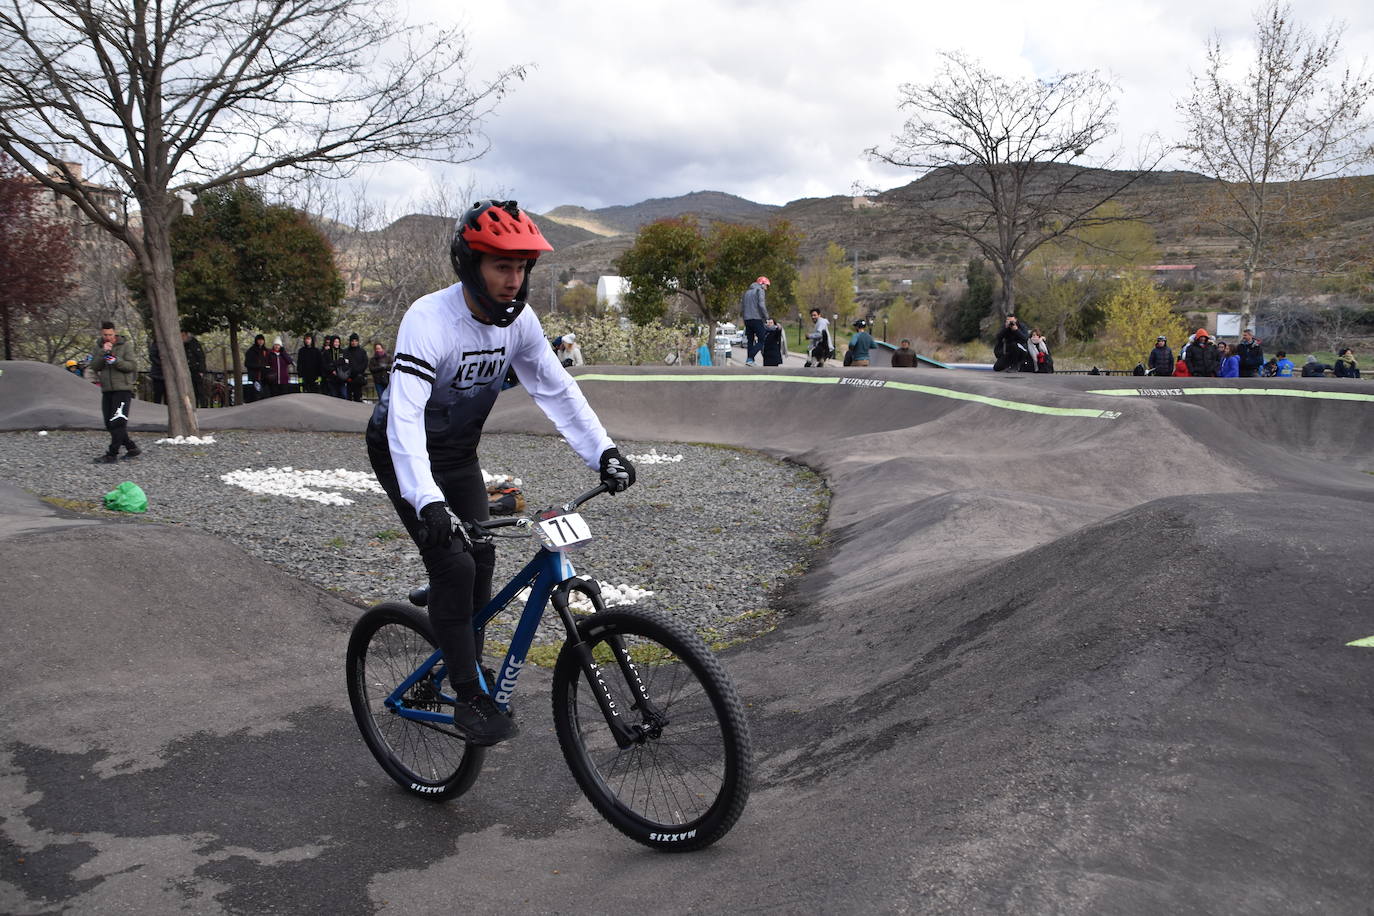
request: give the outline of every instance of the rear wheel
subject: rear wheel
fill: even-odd
[[[388,601],[367,611],[354,626],[347,649],[347,677],[350,702],[363,739],[384,770],[404,789],[429,799],[443,800],[463,794],[478,777],[486,749],[470,745],[449,723],[408,720],[384,701],[436,651],[427,613],[408,605]],[[401,708],[452,713],[452,700],[442,692],[437,664],[400,697]]]
[[[605,685],[614,713],[608,717],[597,698],[597,690],[577,653],[567,648],[557,657],[552,690],[556,731],[568,765],[589,800],[616,828],[641,843],[668,852],[703,848],[721,838],[738,819],[748,798],[752,773],[751,739],[739,699],[727,675],[701,639],[684,626],[661,614],[633,609],[600,612],[578,622],[579,633],[591,654],[595,670],[590,677]],[[611,720],[623,725],[619,742]]]

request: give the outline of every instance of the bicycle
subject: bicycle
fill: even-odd
[[[539,551],[473,618],[478,633],[528,587],[529,594],[500,668],[492,678],[478,663],[480,680],[500,708],[507,712],[546,605],[552,604],[567,633],[553,668],[552,703],[556,734],[566,761],[583,793],[605,819],[630,838],[659,851],[687,851],[707,847],[726,834],[742,814],[752,784],[752,742],[741,704],[730,679],[705,643],[689,628],[659,612],[629,608],[606,609],[597,580],[578,576],[564,551],[591,540],[591,532],[576,508],[608,489],[605,483],[565,504],[528,516],[505,517],[467,525],[471,538],[537,535]],[[366,611],[353,628],[346,653],[349,699],[365,743],[387,774],[410,793],[436,801],[455,798],[471,788],[480,771],[487,749],[470,744],[453,728],[453,695],[445,689],[446,670],[424,610],[428,586],[412,591],[408,602],[384,602]],[[589,616],[573,609],[574,595],[593,608]],[[515,535],[495,533],[513,526]]]

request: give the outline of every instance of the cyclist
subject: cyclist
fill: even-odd
[[[550,348],[535,313],[526,308],[530,270],[541,253],[554,249],[514,201],[481,201],[469,209],[457,223],[449,252],[459,283],[416,300],[403,317],[397,336],[390,381],[373,412],[366,434],[369,458],[380,482],[419,549],[429,577],[429,617],[455,693],[454,725],[474,744],[491,745],[515,735],[517,727],[482,689],[477,674],[481,635],[474,640],[472,612],[490,599],[495,552],[489,541],[474,543],[453,519],[487,520],[488,496],[476,454],[483,426],[510,369],[576,452],[617,493],[635,481],[635,468],[620,454],[573,379]]]

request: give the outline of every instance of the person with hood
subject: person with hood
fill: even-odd
[[[744,291],[744,295],[740,300],[740,311],[744,318],[744,365],[749,366],[754,365],[754,358],[763,348],[764,323],[768,320],[768,309],[767,298],[768,288],[772,284],[767,277],[759,277]]]
[[[1306,358],[1305,363],[1301,370],[1301,377],[1307,378],[1312,377],[1324,377],[1326,371],[1332,368],[1326,364],[1318,362],[1314,355],[1309,354]]]
[[[512,201],[479,201],[458,220],[449,253],[459,282],[418,299],[407,310],[398,328],[391,380],[374,409],[365,436],[369,460],[382,487],[419,550],[429,578],[428,615],[449,676],[454,728],[475,745],[493,745],[517,733],[516,723],[483,688],[479,671],[482,638],[472,627],[472,612],[489,600],[496,555],[490,538],[472,538],[462,520],[483,521],[489,517],[490,501],[478,456],[484,424],[501,391],[509,369],[564,439],[611,493],[622,492],[636,481],[633,465],[621,454],[572,378],[551,349],[533,309],[527,307],[530,271],[541,254],[553,250],[536,224]]]
[[[1217,373],[1218,378],[1236,378],[1240,377],[1241,358],[1238,352],[1238,345],[1232,345],[1222,342],[1217,347],[1217,351],[1220,358],[1220,363]]]
[[[349,338],[349,345],[343,352],[343,358],[347,361],[348,371],[347,388],[348,396],[352,401],[361,402],[367,376],[368,358],[366,351],[361,346],[359,336],[354,332]]]
[[[296,366],[302,389],[305,393],[320,393],[322,389],[325,363],[321,349],[316,346],[314,334],[306,333],[296,356]]]
[[[284,348],[283,340],[279,336],[274,339],[271,349],[265,357],[264,376],[264,382],[268,396],[276,396],[290,393],[290,373],[294,360]]]
[[[247,382],[244,391],[244,403],[249,403],[266,396],[264,389],[265,375],[264,377],[268,351],[264,335],[260,333],[255,336],[253,343],[244,353],[244,363]]]
[[[132,344],[124,337],[117,335],[113,321],[103,321],[98,343],[91,355],[89,370],[93,383],[101,386],[102,412],[105,427],[111,436],[107,451],[94,461],[99,464],[112,464],[118,461],[120,448],[125,449],[125,457],[131,459],[139,456],[141,451],[128,434],[127,428],[137,369]]]
[[[1351,348],[1343,348],[1332,368],[1333,376],[1339,378],[1360,378],[1361,374],[1358,365]]]
[[[1239,358],[1239,365],[1240,377],[1257,377],[1265,361],[1260,340],[1255,338],[1252,330],[1247,328],[1242,333],[1241,340],[1235,345],[1230,348]]]
[[[1176,362],[1173,352],[1168,345],[1166,336],[1161,335],[1156,338],[1155,346],[1150,352],[1147,362],[1147,367],[1154,376],[1174,376]]]
[[[1008,315],[1004,320],[1004,327],[999,331],[994,346],[994,371],[1026,371],[1030,366],[1030,358],[1027,333],[1021,326],[1015,315]]]
[[[1185,360],[1189,375],[1193,377],[1216,377],[1220,366],[1220,356],[1208,332],[1204,329],[1198,329],[1192,342],[1187,346]]]

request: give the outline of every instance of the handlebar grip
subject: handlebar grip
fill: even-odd
[[[575,508],[595,497],[601,494],[609,491],[609,486],[603,482],[596,487],[582,494],[567,504],[569,508]]]

